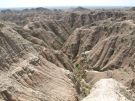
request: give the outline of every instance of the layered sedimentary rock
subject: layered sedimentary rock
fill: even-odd
[[[94,25],[90,25],[82,27],[77,29],[70,35],[62,49],[64,53],[66,53],[70,59],[74,60],[75,65],[79,63],[80,67],[85,69],[98,71],[102,72],[100,73],[107,76],[99,76],[100,77],[102,77],[99,79],[109,77],[113,78],[124,83],[124,84],[129,86],[134,80],[134,65],[135,67],[134,60],[134,54],[135,50],[134,45],[135,47],[135,41],[134,28],[135,26],[133,20],[128,20],[120,21],[114,22],[116,21],[106,21],[108,20],[99,22],[93,26]],[[87,75],[86,81],[93,84],[93,83],[92,79],[88,79],[90,78],[89,75],[85,74]],[[99,77],[97,76],[99,75],[95,73],[93,77],[91,77],[92,78]]]
[[[76,101],[81,100],[85,96],[84,101],[94,101],[93,98],[97,101],[104,96],[107,101],[134,101],[133,92],[131,91],[135,91],[135,81],[134,77],[135,73],[135,53],[135,36],[134,11],[130,10],[119,9],[107,10],[92,10],[79,7],[75,9],[65,10],[51,10],[43,8],[27,9],[20,11],[6,10],[0,12],[0,100],[3,101]],[[124,86],[121,86],[117,81],[128,87],[132,93],[128,92]],[[109,92],[113,95],[109,97],[107,92]],[[99,97],[95,98],[93,94]],[[105,78],[114,78],[112,79],[104,79]],[[115,91],[119,92],[116,95]],[[130,96],[133,99],[129,99]],[[104,80],[99,81],[100,79]],[[112,80],[114,79],[118,81]]]
[[[42,54],[47,54],[43,47],[35,44],[25,39],[16,31],[10,26],[9,25],[1,24],[0,35],[0,46],[1,50],[0,59],[1,64],[0,67],[1,72],[0,76],[1,80],[0,81],[0,90],[1,94],[0,98],[7,101],[44,101],[61,101],[59,100],[66,101],[77,101],[75,89],[73,87],[72,81],[66,76],[67,74],[61,68],[50,62],[43,56],[45,55],[40,55]],[[56,53],[58,59],[60,53]],[[69,64],[68,68],[71,65]],[[62,67],[66,67],[66,65]],[[53,53],[52,54],[56,57]],[[41,54],[40,54],[40,50],[41,52]],[[64,61],[65,60],[61,61],[64,62]]]
[[[135,47],[134,40],[134,28],[135,26],[132,20],[125,20],[127,21],[113,22],[106,22],[98,26],[90,26],[89,28],[85,27],[79,28],[74,31],[73,34],[70,35],[64,47],[63,48],[63,52],[70,56],[68,57],[74,58],[72,59],[78,58],[78,61],[84,62],[82,61],[84,58],[86,62],[89,67],[87,68],[91,68],[96,70],[100,70],[102,71],[117,68],[121,68],[126,67],[128,66],[132,68],[131,65],[132,63],[132,67],[134,65],[133,61],[134,55],[134,45]]]

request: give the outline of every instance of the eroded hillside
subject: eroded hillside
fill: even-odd
[[[100,97],[104,96],[104,92],[109,91],[117,97],[111,101],[134,101],[135,83],[135,34],[134,11],[130,10],[121,10],[117,9],[109,10],[92,10],[80,8],[73,9],[68,11],[60,10],[51,10],[43,8],[38,8],[36,9],[27,9],[20,11],[13,11],[7,10],[0,12],[0,80],[0,101],[81,101],[84,97],[84,101],[99,101]],[[103,82],[111,86],[105,89]],[[119,96],[114,92],[118,89]],[[95,93],[99,98],[95,99],[94,96]],[[100,87],[105,90],[100,92]],[[105,99],[110,99],[110,97],[105,96]],[[97,93],[102,93],[101,96]],[[100,81],[100,79],[104,79]]]

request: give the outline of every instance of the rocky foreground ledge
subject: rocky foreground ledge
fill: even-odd
[[[97,82],[96,83],[93,87],[90,93],[87,97],[82,100],[83,101],[134,101],[132,96],[130,92],[130,91],[127,90],[127,88],[117,81],[113,79],[102,79]]]

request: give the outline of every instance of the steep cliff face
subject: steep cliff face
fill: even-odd
[[[134,38],[134,30],[135,26],[132,20],[125,20],[127,21],[113,22],[106,22],[109,24],[104,23],[98,26],[90,26],[90,28],[84,27],[76,29],[70,36],[67,41],[64,47],[63,46],[63,50],[68,56],[68,54],[74,59],[79,57],[79,59],[81,58],[85,58],[87,63],[90,66],[87,68],[91,68],[96,70],[100,70],[102,71],[116,68],[120,68],[130,66],[130,64],[134,65],[134,63],[130,63],[134,60],[134,50],[135,52],[134,45],[135,47]]]

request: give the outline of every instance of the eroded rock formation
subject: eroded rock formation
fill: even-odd
[[[51,10],[43,8],[27,9],[20,11],[5,10],[0,12],[0,100],[3,101],[80,101],[83,97],[87,97],[82,101],[95,101],[91,98],[95,99],[93,94],[96,93],[98,97],[96,97],[96,101],[99,101],[100,97],[104,96],[107,101],[134,101],[135,84],[134,80],[135,70],[135,36],[134,11],[128,10],[111,9],[92,10],[79,7],[71,10]],[[133,99],[129,99],[128,92],[125,87],[121,86],[121,84],[127,87],[133,93],[129,96]],[[106,96],[106,90],[112,94],[110,97]],[[112,79],[105,79],[103,78],[114,78]],[[96,88],[92,88],[93,84]],[[100,91],[100,88],[105,89]],[[121,98],[123,100],[116,100]],[[115,93],[116,90],[118,94]],[[100,79],[104,80],[99,81]],[[112,80],[114,79],[118,81]]]

